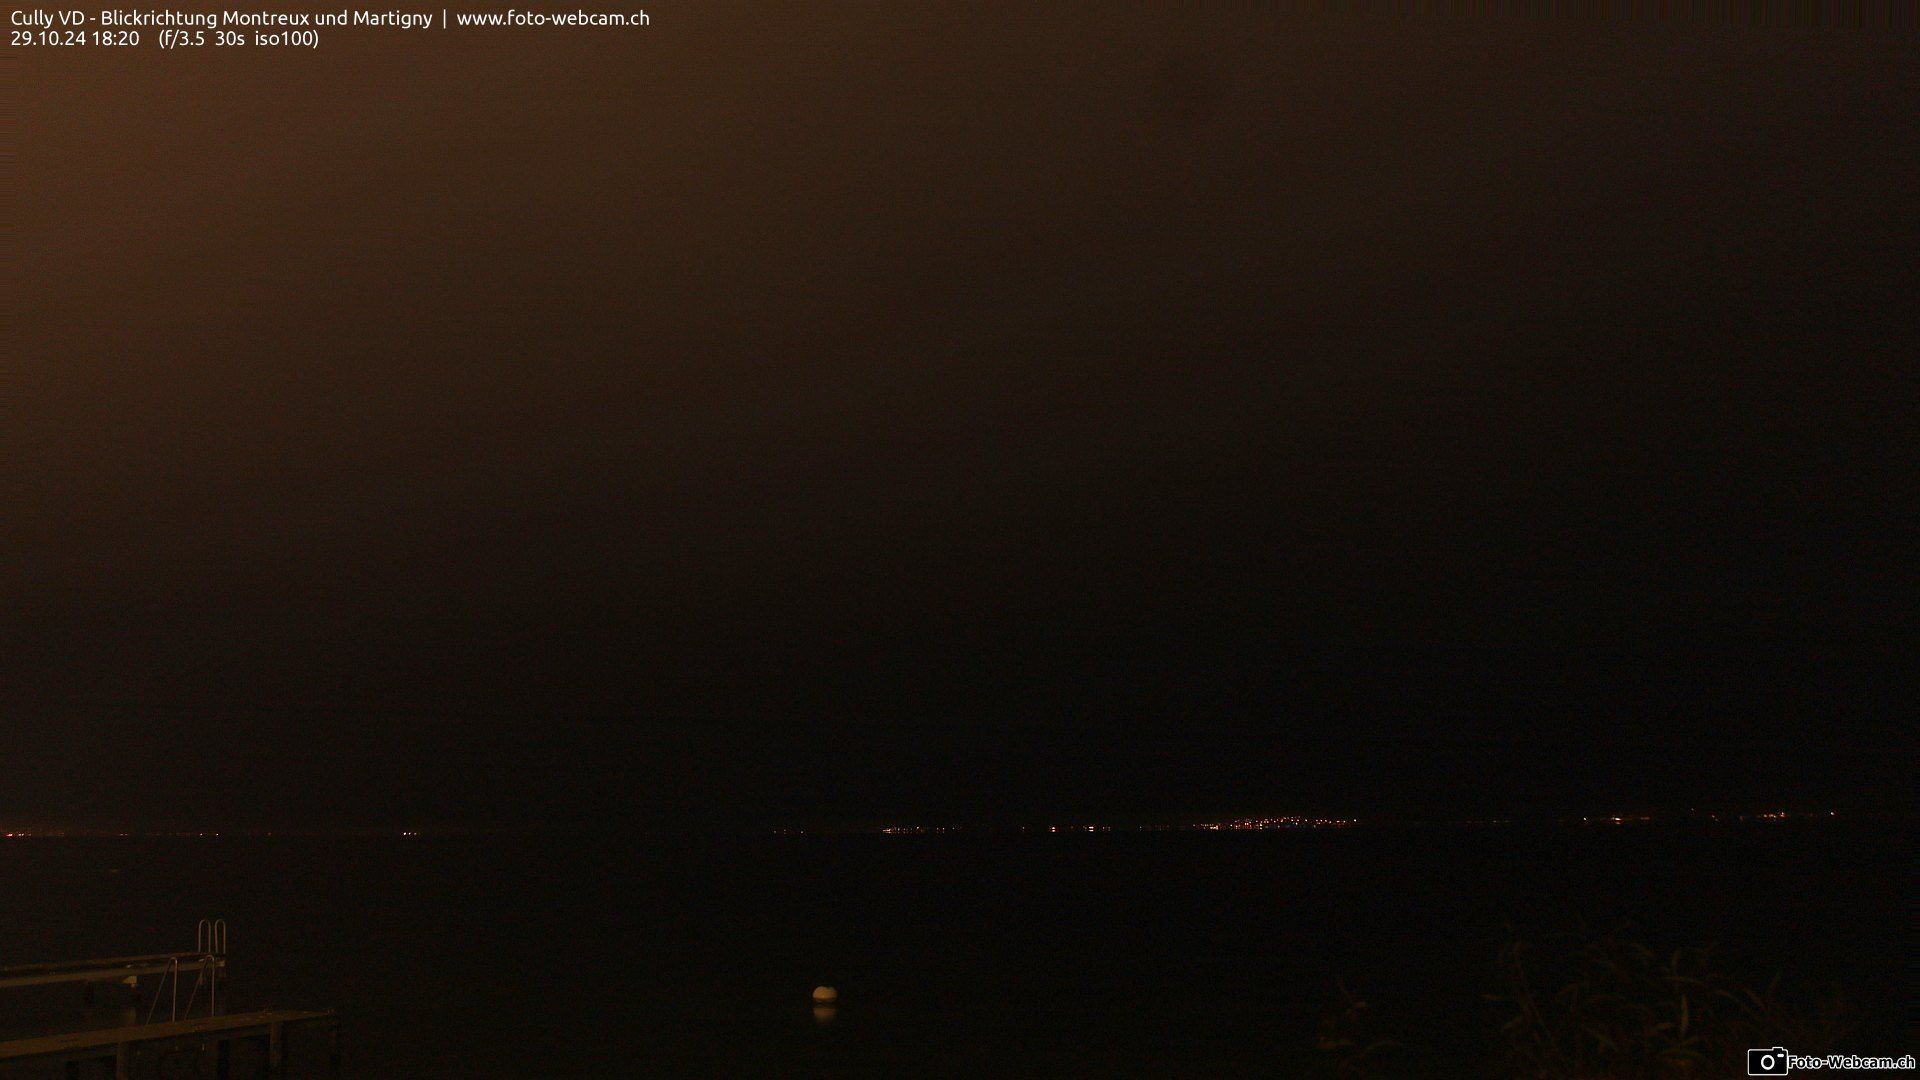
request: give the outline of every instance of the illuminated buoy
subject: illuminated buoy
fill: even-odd
[[[836,988],[829,986],[817,986],[812,993],[812,1000],[815,1005],[828,1006],[836,1004],[838,999],[838,994]]]

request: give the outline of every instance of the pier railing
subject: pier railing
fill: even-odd
[[[144,1010],[134,1009],[119,1024],[86,1026],[0,1041],[0,1077],[12,1063],[65,1063],[66,1076],[77,1079],[88,1062],[101,1064],[115,1080],[135,1080],[137,1066],[154,1055],[202,1057],[211,1048],[218,1080],[230,1080],[235,1045],[256,1044],[258,1060],[269,1078],[288,1075],[288,1035],[295,1030],[318,1029],[325,1034],[327,1067],[332,1077],[340,1076],[339,1020],[332,1011],[280,1010],[222,1013],[221,989],[227,962],[227,928],[224,920],[202,920],[197,930],[195,951],[0,966],[0,991],[65,984],[81,984],[85,1000],[91,1002],[96,984],[127,984],[143,997],[141,980],[152,979],[151,997]],[[182,1004],[182,974],[195,975]],[[165,1018],[156,1020],[163,998],[170,1003]],[[142,1022],[126,1022],[144,1014]]]

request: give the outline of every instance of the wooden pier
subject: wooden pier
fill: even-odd
[[[216,1080],[232,1080],[236,1047],[258,1048],[240,1057],[255,1060],[264,1076],[278,1080],[288,1076],[290,1035],[297,1031],[317,1031],[325,1040],[326,1072],[338,1078],[341,1066],[339,1017],[331,1011],[270,1009],[232,1013],[222,1012],[227,930],[223,921],[202,921],[196,951],[0,967],[0,991],[71,983],[84,986],[84,1001],[93,1002],[96,984],[124,984],[145,1001],[105,1024],[97,1017],[40,1034],[0,1039],[0,1076],[12,1065],[63,1066],[67,1080],[78,1080],[87,1075],[136,1080],[134,1065],[154,1056],[192,1055],[198,1064],[211,1049]],[[183,1006],[181,975],[194,976]],[[140,986],[147,979],[150,996]]]
[[[0,990],[63,983],[93,984],[151,975],[166,975],[176,971],[199,972],[225,967],[223,956],[197,953],[164,953],[83,961],[17,965],[0,967]]]
[[[329,1011],[270,1010],[201,1017],[195,1019],[82,1030],[0,1042],[0,1067],[16,1062],[65,1063],[68,1077],[81,1077],[84,1063],[98,1062],[114,1080],[132,1080],[130,1064],[139,1045],[171,1042],[214,1043],[217,1080],[231,1080],[232,1045],[238,1040],[255,1039],[262,1045],[267,1077],[279,1078],[287,1075],[287,1034],[294,1027],[322,1027],[326,1032],[328,1043],[328,1066],[331,1076],[340,1076],[338,1015]]]

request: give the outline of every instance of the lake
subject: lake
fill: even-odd
[[[1511,922],[1524,932],[1625,924],[1655,947],[1717,943],[1729,968],[1798,985],[1841,982],[1858,1008],[1862,1050],[1905,1053],[1912,1009],[1909,849],[1904,827],[1840,822],[1726,827],[1383,829],[1248,834],[717,837],[661,840],[555,838],[218,838],[0,841],[0,964],[189,948],[199,918],[229,920],[232,1003],[341,1009],[349,1077],[854,1076],[1260,1076],[1294,1072],[1312,1063],[1314,1027],[1344,983],[1365,997],[1385,1024],[1417,1035],[1423,1067],[1456,1076],[1485,1055],[1494,1014],[1478,995],[1490,985],[1494,948]],[[842,1004],[828,1022],[815,1015],[808,994],[820,983],[837,987]]]

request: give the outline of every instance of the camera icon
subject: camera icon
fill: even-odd
[[[1747,1054],[1747,1076],[1785,1076],[1789,1074],[1789,1054],[1782,1046],[1765,1049],[1748,1049]]]

